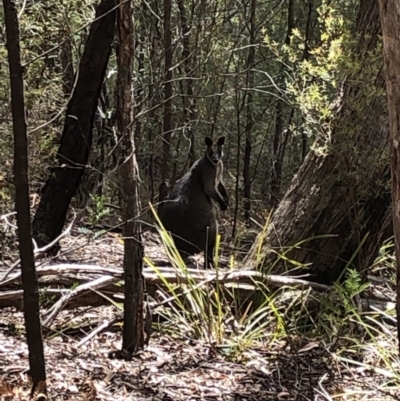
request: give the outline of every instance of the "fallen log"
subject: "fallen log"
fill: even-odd
[[[48,326],[62,309],[72,309],[84,306],[97,306],[108,304],[110,298],[121,303],[123,298],[122,268],[93,265],[64,263],[38,267],[37,271],[40,291],[43,291],[43,298],[47,305],[52,305],[46,313],[44,324]],[[238,293],[240,298],[245,298],[258,290],[257,284],[261,283],[268,288],[273,289],[288,287],[293,291],[293,297],[297,296],[299,291],[311,291],[319,293],[332,291],[332,297],[336,297],[331,286],[311,282],[302,279],[286,276],[264,275],[257,271],[223,270],[204,270],[189,268],[186,273],[168,266],[151,267],[147,266],[143,272],[145,278],[147,291],[153,297],[158,288],[165,288],[164,280],[177,287],[186,286],[181,292],[190,291],[192,287],[206,286],[218,284],[228,290],[234,288]],[[23,296],[23,292],[20,288],[21,272],[14,272],[0,286],[0,308],[9,307],[15,307],[21,309]],[[385,311],[394,309],[395,303],[377,299],[361,299],[361,308],[365,311]],[[153,303],[153,307],[157,306],[157,302]],[[186,285],[190,282],[191,286]]]

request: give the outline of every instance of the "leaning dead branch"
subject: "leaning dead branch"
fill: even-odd
[[[45,253],[48,250],[50,249],[56,244],[63,238],[67,236],[71,231],[75,221],[76,216],[75,215],[73,219],[65,231],[60,234],[56,239],[41,248],[38,248],[35,241],[33,239],[34,249],[34,255],[35,259],[38,255]],[[7,270],[3,277],[0,280],[0,285],[4,283],[7,279],[10,274],[20,265],[20,259],[17,260],[17,261],[13,263],[11,267]],[[1,217],[4,218],[4,216]]]
[[[119,279],[115,277],[105,276],[97,279],[91,282],[80,285],[74,289],[70,291],[61,297],[47,312],[48,316],[43,320],[43,325],[48,327],[58,314],[72,298],[76,298],[88,291],[95,291],[101,289],[105,286],[116,283]]]
[[[102,323],[102,324],[92,331],[86,336],[77,344],[76,343],[76,348],[79,348],[102,331],[106,329],[123,320],[122,314],[121,312],[121,316],[118,317],[111,320],[108,320]]]

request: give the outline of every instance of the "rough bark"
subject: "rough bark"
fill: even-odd
[[[21,272],[23,288],[24,314],[29,355],[30,375],[32,379],[31,396],[39,389],[46,395],[46,375],[41,324],[40,320],[38,283],[36,274],[31,233],[28,173],[28,147],[24,100],[23,75],[23,69],[21,64],[19,30],[17,13],[15,3],[9,0],[3,0],[6,29],[6,33],[11,90],[11,100],[14,140],[14,177],[16,195],[15,204],[17,215],[19,250],[21,262]]]
[[[55,166],[44,188],[43,195],[33,222],[33,234],[39,246],[45,245],[58,237],[62,230],[70,201],[75,192],[86,166],[92,142],[92,129],[98,100],[110,53],[115,29],[115,12],[111,11],[115,4],[114,0],[103,0],[96,9],[96,19],[92,24],[80,65],[75,90],[67,108],[67,114]]]
[[[385,104],[382,75],[380,69],[378,40],[380,32],[378,5],[375,0],[361,0],[353,37],[358,39],[349,52],[353,59],[353,66],[344,85],[333,123],[331,141],[326,155],[320,155],[313,151],[309,153],[272,218],[258,263],[266,270],[277,257],[268,251],[273,248],[288,258],[308,265],[308,268],[299,269],[298,274],[311,273],[311,279],[325,283],[338,279],[346,267],[355,267],[362,273],[373,262],[381,245],[384,228],[389,222],[388,217],[391,201],[388,185],[389,175]],[[282,273],[293,266],[281,260],[274,265],[273,272]],[[253,264],[258,251],[255,244],[246,259],[246,263]]]
[[[397,323],[398,337],[400,340],[400,111],[399,109],[400,101],[400,3],[396,0],[379,0],[381,22],[383,38],[383,46],[386,71],[386,87],[388,103],[389,117],[389,127],[391,138],[391,166],[392,188],[393,220],[395,240],[395,245],[397,269]],[[399,353],[400,351],[400,341],[399,343]]]
[[[150,52],[151,56],[149,63],[151,67],[150,70],[151,71],[148,82],[147,92],[150,100],[149,121],[156,122],[155,124],[148,124],[147,131],[147,142],[149,145],[149,152],[147,173],[150,183],[150,198],[152,203],[154,202],[156,195],[156,179],[158,170],[156,160],[156,138],[162,130],[160,121],[157,117],[157,111],[156,113],[157,105],[161,104],[160,92],[155,89],[155,82],[156,80],[153,71],[153,65],[156,64],[155,57],[157,55],[156,36],[152,33],[150,42],[151,44],[151,48]],[[165,195],[164,193],[158,193],[159,199],[160,200],[164,199]]]
[[[145,81],[145,47],[146,39],[144,31],[142,24],[141,23],[140,28],[136,30],[138,39],[134,41],[134,52],[138,53],[137,60],[137,87],[135,93],[135,101],[136,105],[134,111],[135,117],[141,113],[143,107],[144,95],[143,84]],[[136,153],[138,156],[140,153],[140,146],[142,145],[144,134],[142,123],[140,118],[136,118],[135,121],[134,139],[135,143]],[[145,8],[145,4],[142,0],[141,5],[141,12],[144,12]],[[140,165],[141,165],[141,160],[137,160]]]
[[[116,99],[117,107],[117,113],[116,117],[120,144],[121,155],[123,162],[120,168],[120,194],[122,210],[124,245],[124,259],[123,263],[125,287],[124,294],[124,323],[122,348],[127,351],[129,356],[144,346],[143,321],[143,287],[144,283],[143,274],[143,247],[141,237],[141,225],[136,219],[140,214],[140,208],[138,190],[138,169],[133,134],[133,112],[132,83],[132,71],[134,58],[133,33],[133,12],[132,3],[119,0],[119,6],[117,14],[117,62],[118,66]]]
[[[172,55],[171,22],[171,0],[164,0],[164,50],[165,54],[164,65],[165,74],[164,89],[164,103],[163,144],[162,181],[166,181],[169,177],[170,169],[170,152],[172,129],[172,117],[171,113],[172,109]]]
[[[252,146],[252,129],[254,124],[253,113],[253,98],[254,76],[255,54],[256,32],[255,16],[256,14],[256,0],[251,0],[250,9],[250,37],[249,50],[247,64],[247,73],[246,82],[247,90],[246,113],[245,142],[244,160],[243,169],[244,201],[244,213],[246,222],[249,223],[250,219],[250,214],[251,204],[250,205],[251,194],[250,163]]]

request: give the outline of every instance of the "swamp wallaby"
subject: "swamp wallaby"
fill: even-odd
[[[213,257],[216,238],[218,228],[212,200],[216,201],[220,206],[221,210],[226,210],[229,202],[228,196],[222,180],[223,166],[222,160],[225,137],[219,137],[215,145],[210,137],[205,137],[206,151],[203,157],[195,162],[187,173],[175,183],[168,197],[159,209],[159,217],[166,230],[171,232],[178,250],[183,258],[204,251],[207,258],[207,262],[214,266]]]

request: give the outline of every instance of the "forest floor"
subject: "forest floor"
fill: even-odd
[[[366,340],[361,352],[345,352],[343,344],[352,340],[344,333],[331,342],[320,336],[310,337],[295,335],[262,338],[239,348],[228,343],[217,345],[190,338],[178,329],[174,332],[155,331],[148,345],[131,360],[127,361],[109,358],[109,352],[119,350],[122,341],[120,324],[113,325],[82,344],[78,343],[104,321],[111,321],[122,313],[116,304],[107,301],[108,305],[94,307],[90,306],[61,311],[57,316],[44,340],[49,400],[110,400],[117,401],[136,400],[140,401],[239,400],[300,400],[304,401],[341,400],[400,400],[399,378],[382,368],[382,362],[376,346]],[[25,400],[29,385],[25,374],[28,368],[28,351],[26,343],[23,313],[13,308],[3,308],[0,315],[0,400]],[[122,266],[123,246],[112,234],[88,241],[85,235],[74,230],[73,234],[61,240],[62,249],[69,251],[53,260],[53,264],[66,262],[108,266]],[[163,259],[160,241],[150,233],[145,236],[146,256],[153,260]],[[390,332],[384,327],[386,338],[396,339],[395,326],[391,325]],[[393,347],[395,342],[382,342],[380,346],[384,348]]]

